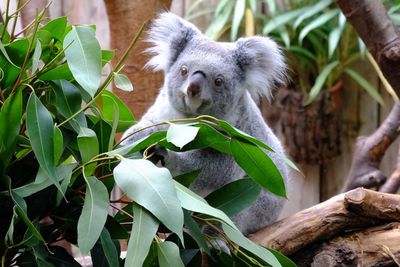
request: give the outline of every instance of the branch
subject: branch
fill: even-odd
[[[352,160],[352,164],[344,186],[343,191],[347,191],[359,187],[365,187],[369,188],[378,187],[384,183],[386,179],[385,175],[379,170],[380,163],[387,149],[399,135],[400,117],[400,102],[396,102],[392,108],[392,110],[384,121],[374,133],[368,137],[362,136],[357,139],[356,145]]]
[[[338,195],[326,201],[305,210],[299,212],[264,228],[249,236],[255,242],[263,246],[274,248],[286,255],[290,255],[311,244],[318,241],[324,241],[336,236],[341,235],[345,232],[350,232],[377,225],[386,223],[389,221],[400,221],[400,214],[397,209],[400,204],[400,195],[382,193],[362,188],[359,188],[343,194]]]
[[[396,167],[394,171],[390,177],[386,182],[380,189],[379,191],[381,192],[390,193],[395,193],[399,190],[400,186],[400,145],[397,157],[397,162]]]
[[[398,71],[400,68],[400,37],[398,31],[389,17],[381,1],[377,0],[354,0],[350,1],[346,0],[335,0],[348,20],[352,25],[366,45],[368,49],[375,59],[384,75],[395,91],[398,96],[400,95],[400,72]]]

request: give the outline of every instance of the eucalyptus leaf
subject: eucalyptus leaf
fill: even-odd
[[[104,90],[101,95],[102,103],[101,112],[104,120],[112,126],[115,120],[114,115],[114,103],[118,106],[119,113],[117,132],[121,132],[126,130],[136,122],[131,112],[127,106],[115,95],[111,92]]]
[[[187,230],[193,239],[194,239],[201,249],[209,255],[211,255],[211,251],[199,226],[196,221],[192,218],[191,213],[186,210],[184,210],[184,220]]]
[[[51,35],[53,37],[61,41],[64,36],[67,24],[67,18],[65,17],[61,17],[54,19],[49,22],[41,28],[41,30],[45,30],[49,32]]]
[[[273,253],[272,253],[266,249],[254,243],[245,237],[241,232],[236,229],[233,228],[225,223],[222,223],[222,227],[225,233],[229,238],[231,240],[240,246],[249,251],[253,253],[264,261],[272,266],[277,267],[283,267],[282,266]]]
[[[92,130],[88,128],[82,127],[81,128],[79,134],[77,137],[77,140],[80,153],[82,158],[82,162],[85,163],[92,159],[95,156],[99,153],[99,144],[96,133]]]
[[[65,37],[63,44],[64,52],[70,69],[75,79],[89,95],[93,97],[99,87],[101,79],[101,51],[99,43],[95,36],[95,32],[91,27],[82,25],[80,26],[73,26],[70,32]]]
[[[254,180],[268,190],[277,195],[285,197],[286,196],[285,187],[282,176],[273,161],[266,155],[264,151],[257,146],[256,145],[241,141],[237,139],[232,139],[230,144],[232,153],[235,160],[242,169]]]
[[[111,238],[110,234],[106,228],[103,228],[103,229],[100,235],[101,245],[103,249],[104,254],[107,260],[109,266],[119,266],[119,255],[116,247],[112,239]]]
[[[27,108],[27,115],[26,124],[32,148],[41,167],[46,173],[49,178],[61,193],[62,191],[56,175],[56,168],[54,154],[54,139],[53,141],[54,129],[53,120],[50,113],[37,97],[33,91],[28,99]]]
[[[44,72],[38,76],[39,79],[45,81],[63,80],[67,80],[69,81],[73,79],[73,76],[69,67],[67,63],[65,63],[53,68],[49,69],[49,70]]]
[[[183,224],[183,212],[174,186],[174,182],[170,173],[167,169],[158,167],[148,160],[140,159],[130,159],[122,158],[119,164],[113,170],[115,181],[120,188],[131,199],[151,212],[156,217],[167,227],[176,234],[183,240],[182,230]]]
[[[40,43],[39,39],[36,40],[36,44],[35,51],[33,53],[32,60],[32,64],[31,73],[35,73],[37,70],[39,66],[40,55],[41,57],[42,53],[42,47]]]
[[[60,129],[56,127],[54,127],[54,132],[53,136],[54,144],[54,153],[55,165],[58,165],[58,161],[60,160],[63,150],[63,137],[62,133]]]
[[[257,198],[261,191],[261,187],[257,183],[250,179],[240,179],[225,185],[209,194],[205,199],[210,205],[222,211],[227,215],[231,217],[246,208],[250,206]]]
[[[101,181],[94,177],[90,176],[85,180],[87,181],[85,199],[81,214],[78,221],[78,243],[80,250],[83,255],[88,254],[91,249],[99,238],[102,231],[107,218],[109,203],[109,197],[107,189]]]
[[[184,267],[184,265],[181,258],[180,257],[179,250],[178,246],[174,243],[169,241],[165,241],[163,242],[158,244],[157,248],[158,254],[158,258],[160,267],[172,267],[170,266],[179,267]]]
[[[127,76],[123,74],[118,73],[114,73],[114,82],[116,87],[124,91],[130,92],[133,91],[133,86],[131,82]]]
[[[166,137],[167,141],[182,149],[182,147],[189,143],[195,139],[198,132],[199,132],[199,128],[193,126],[181,124],[171,124],[169,128],[168,129]]]
[[[134,220],[133,222],[132,231],[129,239],[126,260],[124,266],[128,267],[133,266],[141,266],[145,260],[150,248],[152,242],[158,229],[159,223],[156,219],[143,208],[137,205],[133,205]]]
[[[0,175],[5,171],[11,158],[14,151],[16,145],[19,132],[20,131],[23,105],[22,98],[22,90],[18,90],[15,94],[7,98],[3,104],[0,111],[0,170]]]

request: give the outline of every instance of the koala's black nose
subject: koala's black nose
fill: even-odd
[[[196,97],[200,95],[201,93],[201,89],[205,80],[205,75],[203,72],[199,71],[198,71],[194,73],[193,73],[189,79],[189,84],[187,88],[187,93],[189,97]]]

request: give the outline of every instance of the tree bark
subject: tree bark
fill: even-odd
[[[171,0],[150,0],[146,1],[130,0],[105,0],[110,26],[111,47],[116,50],[116,55],[113,61],[114,65],[127,47],[132,39],[143,23],[150,20],[156,16],[159,12],[168,10],[171,4]],[[129,106],[136,118],[139,118],[146,111],[148,107],[154,100],[163,81],[163,77],[161,73],[154,73],[151,71],[143,69],[144,65],[149,59],[148,55],[142,54],[146,47],[143,37],[135,47],[125,63],[123,71],[129,78],[132,82],[134,86],[134,92],[126,92],[119,90],[115,90],[115,93]]]
[[[339,6],[348,20],[353,26],[366,45],[368,49],[375,59],[384,75],[395,91],[398,96],[400,96],[400,72],[398,71],[400,68],[400,37],[398,31],[389,17],[381,1],[377,0],[354,0],[350,1],[346,0],[336,0],[336,2]]]
[[[365,267],[374,266],[392,266],[396,263],[399,264],[400,254],[400,223],[396,222],[390,224],[374,227],[355,233],[341,237],[337,237],[326,243],[320,244],[317,250],[305,248],[292,257],[299,267],[304,266],[338,267],[347,266],[361,266]]]
[[[249,236],[255,242],[263,246],[274,248],[286,255],[290,255],[311,244],[317,242],[326,241],[345,232],[352,232],[369,227],[394,221],[400,221],[400,213],[397,211],[400,204],[400,195],[387,194],[361,188],[359,188],[343,194],[338,195],[326,201],[305,210],[299,212],[264,228]]]
[[[391,111],[385,120],[374,133],[367,137],[362,136],[357,139],[351,167],[342,191],[347,191],[358,187],[377,188],[385,182],[386,178],[379,168],[380,163],[387,149],[399,135],[398,129],[400,125],[400,102],[396,102]]]

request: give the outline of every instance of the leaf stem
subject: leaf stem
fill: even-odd
[[[10,18],[9,13],[10,0],[7,0],[6,5],[6,9],[4,25],[2,33],[0,39],[3,40],[5,33],[7,30],[7,28],[9,21]]]
[[[73,119],[92,105],[111,82],[114,76],[114,72],[119,72],[129,54],[136,44],[144,30],[147,24],[145,23],[144,23],[139,30],[125,52],[124,53],[114,69],[114,71],[111,71],[107,78],[106,79],[96,92],[93,98],[85,105],[79,110],[68,118],[55,127],[59,127],[63,125]]]

